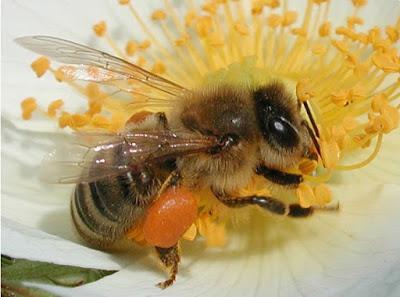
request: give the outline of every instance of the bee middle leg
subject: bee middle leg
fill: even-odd
[[[158,123],[159,126],[160,124],[160,127],[166,130],[170,129],[169,128],[168,120],[165,113],[163,112],[158,112],[154,115],[156,115]]]
[[[172,285],[176,278],[176,276],[178,272],[178,266],[180,261],[180,257],[179,253],[178,244],[168,248],[156,247],[155,248],[155,249],[159,258],[164,266],[168,269],[169,269],[169,278],[166,280],[157,284],[157,286],[163,289],[164,289]]]
[[[286,215],[292,217],[305,217],[309,216],[313,213],[314,209],[313,207],[307,208],[303,208],[298,204],[287,204],[275,198],[267,196],[255,196],[233,197],[229,195],[220,193],[213,190],[213,192],[217,199],[225,205],[232,208],[249,206],[250,205],[256,205],[272,213],[279,215]]]

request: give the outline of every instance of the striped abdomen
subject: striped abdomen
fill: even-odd
[[[93,182],[87,183],[81,183],[76,186],[71,204],[71,213],[76,228],[79,233],[87,242],[96,247],[107,247],[123,237],[126,233],[143,215],[148,204],[150,203],[160,187],[160,177],[157,177],[150,168],[144,168],[139,172],[131,172],[122,176],[110,177]]]

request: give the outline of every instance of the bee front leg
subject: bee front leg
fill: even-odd
[[[300,183],[304,181],[302,175],[296,174],[286,173],[278,170],[272,169],[269,168],[263,165],[259,165],[256,170],[257,175],[262,175],[263,177],[276,184],[287,186],[293,188],[297,188]]]
[[[234,197],[212,190],[217,199],[225,205],[232,208],[239,207],[244,207],[250,205],[256,205],[274,214],[281,215],[286,215],[292,217],[306,217],[312,214],[315,208],[311,207],[307,208],[303,208],[298,204],[287,204],[275,198],[267,196],[254,196]]]
[[[163,289],[164,289],[172,285],[176,278],[176,276],[178,272],[178,266],[180,261],[180,257],[179,253],[178,244],[177,244],[172,247],[166,248],[159,247],[155,247],[158,256],[162,263],[169,271],[169,278],[166,280],[157,284],[157,286]]]

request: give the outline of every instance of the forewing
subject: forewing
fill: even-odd
[[[119,134],[77,133],[71,142],[61,144],[44,159],[42,166],[41,179],[46,182],[51,183],[62,183],[66,184],[70,183],[91,182],[108,177],[121,175],[139,170],[142,166],[157,163],[167,159],[194,153],[205,152],[218,145],[216,138],[203,136],[187,132],[180,132],[174,133],[167,131],[140,131]]]
[[[113,72],[122,76],[126,76],[130,79],[135,80],[159,90],[172,95],[179,95],[185,91],[185,88],[177,84],[143,69],[129,62],[101,51],[79,44],[66,40],[54,37],[46,36],[28,36],[15,39],[18,44],[37,53],[51,58],[59,62],[68,64],[93,66]]]

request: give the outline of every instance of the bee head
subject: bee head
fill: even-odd
[[[302,157],[306,157],[309,154],[312,143],[294,100],[287,92],[283,84],[275,82],[257,89],[253,92],[253,96],[257,123],[262,136],[260,146],[261,157],[267,166],[278,169],[284,169],[295,165]]]

